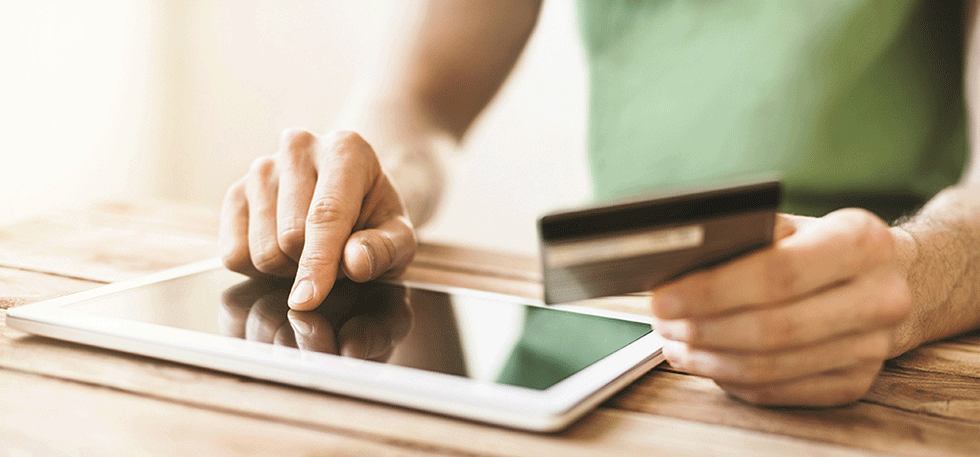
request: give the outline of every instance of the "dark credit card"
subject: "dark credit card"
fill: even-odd
[[[544,278],[545,303],[552,304],[605,296],[647,291],[682,274],[714,265],[771,244],[773,240],[775,219],[781,200],[781,184],[777,179],[723,187],[703,188],[658,195],[642,200],[593,207],[544,215],[538,222]]]

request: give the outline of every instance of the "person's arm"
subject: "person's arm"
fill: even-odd
[[[355,96],[334,128],[357,131],[372,145],[405,201],[413,223],[419,227],[430,218],[437,206],[444,180],[437,152],[455,148],[475,119],[498,90],[512,69],[534,28],[541,5],[540,0],[506,0],[502,1],[470,0],[428,0],[418,5],[417,18],[404,32],[411,39],[405,44],[393,43],[392,61],[382,65],[369,84],[369,92]]]
[[[691,274],[653,290],[652,309],[658,330],[669,340],[663,351],[673,366],[710,378],[731,395],[753,403],[789,406],[831,406],[855,401],[866,393],[886,360],[925,343],[980,327],[980,155],[980,29],[976,4],[971,4],[967,14],[966,83],[971,158],[960,182],[936,195],[914,216],[893,227],[867,211],[851,208],[814,218],[780,215],[777,222],[777,239],[771,247],[713,268]]]
[[[230,187],[223,202],[219,245],[226,267],[253,276],[296,276],[288,304],[297,310],[313,309],[323,301],[340,272],[357,282],[400,273],[412,258],[417,246],[413,223],[422,224],[431,214],[442,189],[442,176],[435,148],[444,143],[456,144],[505,79],[534,27],[540,1],[463,1],[433,0],[426,3],[418,27],[409,31],[409,45],[385,74],[378,78],[378,90],[347,123],[358,131],[339,131],[321,136],[305,130],[291,129],[283,133],[277,153],[257,159],[246,176]]]
[[[918,345],[960,333],[980,326],[980,156],[980,82],[980,2],[969,1],[966,9],[965,93],[970,154],[966,169],[958,185],[944,190],[934,198],[914,217],[892,229],[899,242],[899,262],[906,274],[913,296],[914,310],[912,316],[903,324],[892,354],[897,355]]]

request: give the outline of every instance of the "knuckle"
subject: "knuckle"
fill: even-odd
[[[245,179],[239,179],[228,188],[224,194],[223,203],[226,205],[234,203],[240,203],[245,201]]]
[[[378,162],[377,158],[374,151],[364,138],[357,133],[352,131],[338,131],[332,133],[330,137],[330,148],[327,150],[332,154],[369,164]]]
[[[270,274],[276,273],[284,267],[287,262],[285,256],[275,247],[266,244],[253,249],[251,253],[251,260],[256,269],[263,273]]]
[[[892,251],[892,238],[887,226],[880,218],[867,210],[855,208],[847,209],[847,215],[856,230],[852,232],[854,236],[851,241],[851,246],[852,252],[862,253],[866,253],[876,258],[886,255]]]
[[[307,225],[318,227],[325,226],[333,226],[342,224],[349,218],[347,206],[339,197],[331,195],[318,197],[311,205],[307,217]]]
[[[287,254],[297,255],[301,252],[305,243],[305,233],[303,229],[298,227],[291,227],[278,232],[277,240],[282,251]]]
[[[288,170],[290,166],[295,168],[298,165],[303,163],[308,153],[308,149],[300,148],[283,148],[276,154],[282,162],[282,165]]]
[[[313,145],[314,140],[302,138],[303,139],[293,139],[289,141],[285,141],[277,152],[276,157],[285,170],[295,169],[304,167],[310,163],[315,152]]]
[[[359,134],[353,131],[336,131],[331,134],[331,143],[337,146],[354,150],[358,150],[363,148],[363,146],[367,146],[366,140]]]
[[[280,137],[280,149],[284,151],[301,151],[308,148],[314,143],[316,136],[312,133],[305,129],[299,128],[288,128],[283,131]]]
[[[308,249],[303,252],[303,255],[299,262],[299,269],[314,273],[319,275],[323,270],[331,265],[335,267],[339,266],[339,261],[332,258],[324,249]]]
[[[261,156],[252,161],[249,171],[250,177],[263,181],[274,175],[276,167],[275,160],[272,156]]]

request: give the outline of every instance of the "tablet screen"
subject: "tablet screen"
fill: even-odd
[[[498,300],[488,296],[448,293],[377,282],[362,284],[339,280],[327,299],[314,311],[302,312],[289,310],[286,301],[291,281],[257,281],[219,268],[77,302],[67,306],[68,310],[210,333],[287,347],[370,360],[533,389],[545,389],[651,332],[650,324]]]

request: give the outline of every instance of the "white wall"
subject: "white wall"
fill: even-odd
[[[0,39],[16,45],[0,83],[18,90],[0,92],[0,111],[7,141],[0,170],[0,224],[42,209],[119,195],[151,195],[218,205],[225,188],[244,173],[254,157],[274,152],[280,130],[299,125],[322,131],[334,121],[349,91],[383,49],[404,12],[404,3],[373,1],[183,0],[78,2],[47,0],[0,7]],[[452,191],[435,220],[424,229],[422,236],[521,252],[535,251],[534,219],[544,211],[585,201],[591,195],[583,155],[586,93],[586,77],[575,25],[573,0],[549,0],[518,69],[466,140],[463,154],[449,158]]]
[[[69,207],[116,194],[148,195],[149,164],[155,151],[152,142],[157,124],[155,107],[157,62],[158,4],[123,0],[87,2],[39,0],[27,2],[0,2],[0,86],[0,223],[6,223],[54,208]]]
[[[535,220],[543,213],[584,203],[591,198],[592,190],[585,157],[587,88],[587,76],[578,33],[573,0],[547,0],[536,30],[509,80],[467,138],[462,156],[450,158],[452,180],[449,197],[424,235],[515,252],[535,253],[537,249]]]

